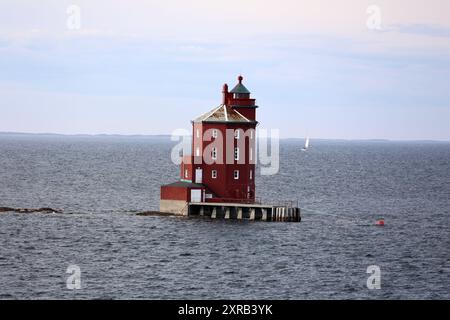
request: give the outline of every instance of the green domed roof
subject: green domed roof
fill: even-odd
[[[244,77],[240,76],[238,78],[239,83],[230,91],[231,93],[244,94],[250,94],[250,92],[242,83],[243,78]]]
[[[238,83],[230,92],[232,93],[245,94],[250,94],[250,92],[242,83]]]

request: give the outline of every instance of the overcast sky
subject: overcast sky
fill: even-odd
[[[244,76],[244,83],[257,100],[261,128],[280,128],[282,137],[299,137],[361,139],[375,138],[398,139],[429,139],[450,140],[450,0],[389,0],[383,1],[345,0],[279,0],[275,1],[253,0],[193,0],[138,1],[112,0],[0,0],[0,131],[65,133],[166,134],[178,128],[189,128],[190,120],[220,104],[223,82],[233,86],[239,73]],[[77,24],[77,9],[80,8],[80,24]]]

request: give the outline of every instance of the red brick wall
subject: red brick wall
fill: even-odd
[[[245,143],[240,146],[241,159],[245,155],[245,163],[240,164],[235,161],[231,164],[226,164],[226,155],[227,147],[225,143],[226,139],[226,129],[241,129],[245,131],[251,128],[255,130],[255,125],[241,124],[206,123],[201,126],[201,132],[205,132],[209,129],[215,129],[219,130],[224,140],[223,150],[218,150],[218,160],[222,154],[223,164],[218,163],[208,164],[202,162],[200,165],[194,165],[193,170],[198,167],[202,168],[203,172],[203,184],[207,186],[216,196],[229,199],[249,199],[251,200],[255,198],[255,184],[254,180],[256,167],[254,163],[251,163],[249,153],[251,148],[253,152],[253,161],[257,160],[255,147],[256,139],[256,132],[253,133],[253,140],[245,136]],[[202,154],[207,146],[214,142],[214,138],[209,141],[200,142],[196,137],[193,138],[197,141],[193,144],[197,146],[202,146]],[[229,142],[233,144],[230,150],[232,150],[232,157],[234,160],[234,147],[238,147],[238,140],[233,139]],[[234,170],[239,170],[240,175],[238,180],[234,180]],[[212,174],[213,169],[217,171],[217,178],[213,179]],[[250,181],[250,170],[253,170],[253,179]],[[240,142],[244,137],[241,132]],[[248,189],[250,189],[250,199],[249,196]]]

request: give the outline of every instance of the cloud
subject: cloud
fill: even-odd
[[[164,117],[172,117],[177,124],[184,124],[188,118],[204,111],[220,102],[220,90],[224,82],[232,83],[241,72],[261,106],[261,117],[269,127],[279,115],[279,126],[286,122],[293,134],[308,124],[324,131],[322,118],[324,114],[329,120],[346,118],[350,112],[354,119],[367,118],[365,126],[369,127],[371,118],[389,120],[390,112],[396,111],[398,128],[405,129],[405,135],[417,131],[412,124],[407,128],[401,124],[401,113],[413,106],[415,115],[429,113],[430,122],[436,118],[437,128],[443,128],[443,115],[448,115],[450,96],[450,50],[448,18],[439,1],[427,1],[427,10],[423,10],[423,1],[377,1],[382,12],[383,26],[389,27],[380,32],[368,30],[366,23],[368,2],[358,0],[334,1],[316,0],[312,1],[282,0],[276,2],[261,0],[237,1],[176,0],[133,2],[114,0],[76,0],[82,10],[82,29],[69,31],[66,27],[66,7],[74,1],[49,1],[1,0],[0,7],[0,90],[4,101],[24,114],[30,109],[38,115],[46,110],[50,121],[42,125],[34,123],[31,116],[23,117],[24,124],[32,122],[35,130],[83,132],[109,132],[108,128],[119,133],[139,122],[136,133],[152,129],[165,132]],[[364,133],[365,127],[357,124],[352,134]],[[341,124],[326,136],[340,135]],[[10,108],[8,117],[13,120],[19,113]],[[299,127],[297,119],[311,119],[313,123],[303,123]],[[84,117],[91,114],[90,122],[83,125]],[[22,86],[23,90],[14,89],[7,83]],[[60,120],[57,128],[51,117]],[[328,106],[320,112],[313,111],[322,106]],[[70,110],[70,116],[66,119],[64,110]],[[120,120],[127,117],[129,121],[122,125]],[[78,119],[71,127],[69,119]],[[443,135],[448,136],[448,129],[442,129]],[[373,121],[374,135],[378,121]]]

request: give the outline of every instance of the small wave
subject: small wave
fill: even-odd
[[[183,253],[179,255],[182,257],[189,257],[193,255],[190,253]]]

